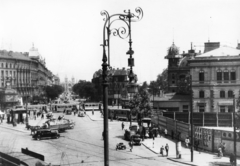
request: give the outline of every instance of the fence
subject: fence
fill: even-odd
[[[221,113],[203,112],[194,112],[193,115],[193,124],[196,126],[209,126],[214,127],[212,126],[219,127],[232,127],[233,125],[233,113]],[[162,112],[162,115],[169,118],[186,123],[190,123],[190,112]]]

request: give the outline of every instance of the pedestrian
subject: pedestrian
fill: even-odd
[[[166,156],[168,156],[169,147],[167,143],[165,147],[166,152]]]
[[[125,124],[124,126],[124,122],[122,122],[122,129],[123,131]]]
[[[133,145],[132,141],[129,142],[130,150],[132,153]]]
[[[40,118],[44,119],[44,113],[42,113],[42,117]]]
[[[94,108],[92,111],[92,115],[94,115]]]
[[[1,121],[0,125],[2,122],[2,116],[0,114],[0,123]]]
[[[167,129],[164,130],[165,138],[167,137]]]
[[[160,153],[162,156],[163,158],[164,152],[164,147],[163,145],[160,149]]]
[[[187,148],[188,148],[189,141],[190,143],[188,136],[185,140],[185,144]]]
[[[225,143],[223,141],[222,145],[221,149],[222,147],[222,153],[224,157],[225,151]]]
[[[153,149],[154,147],[154,142],[155,138],[153,134]]]
[[[231,166],[232,166],[236,165],[234,164],[235,160],[235,157],[232,152],[230,155],[230,162]]]

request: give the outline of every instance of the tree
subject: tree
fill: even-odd
[[[148,85],[146,81],[144,81],[142,85],[142,86],[139,87],[139,93],[141,93],[147,89],[148,87]]]
[[[130,108],[132,108],[132,114],[137,114],[138,123],[141,124],[141,119],[144,117],[151,115],[150,98],[150,96],[148,92],[146,91],[148,90],[144,90],[144,91],[137,93],[135,93],[133,97],[130,101],[129,104],[130,104]]]
[[[168,71],[166,68],[162,73],[158,75],[156,81],[158,85],[161,89],[162,90],[165,92],[169,91],[168,90]]]
[[[45,89],[46,95],[48,98],[49,99],[53,100],[54,99],[58,97],[59,97],[60,94],[64,92],[64,88],[62,86],[58,85],[53,85],[51,86],[47,86]]]
[[[95,98],[96,94],[95,96],[96,92],[96,89],[94,88],[94,84],[90,82],[86,81],[87,82],[80,82],[74,85],[72,89],[74,93],[78,94],[80,98],[84,98],[89,100],[92,101],[96,101],[96,96]]]

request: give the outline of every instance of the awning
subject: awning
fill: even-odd
[[[227,106],[233,106],[233,101],[220,101],[219,100],[218,105]]]

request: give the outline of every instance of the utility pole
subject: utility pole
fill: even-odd
[[[234,136],[234,165],[237,166],[237,159],[235,158],[237,158],[236,143],[236,126],[235,111],[235,104],[236,106],[235,101],[235,95],[233,95],[233,122]]]

